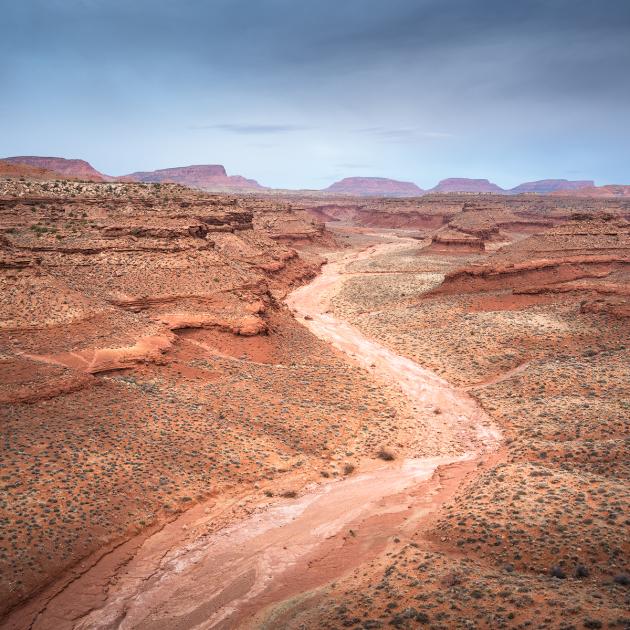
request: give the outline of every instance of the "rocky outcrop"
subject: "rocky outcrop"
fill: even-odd
[[[203,223],[192,223],[181,227],[150,227],[143,225],[114,225],[104,226],[102,232],[103,236],[108,237],[133,236],[139,238],[171,239],[181,237],[194,236],[204,239],[208,233],[208,227]]]
[[[614,274],[621,274],[620,278],[625,278],[630,267],[630,225],[624,221],[598,220],[582,220],[565,224],[506,246],[487,259],[483,264],[464,267],[448,273],[443,283],[433,292],[437,294],[465,293],[509,290],[514,293],[526,294],[559,293],[596,293],[628,296],[630,292],[626,281],[613,281]]]
[[[446,228],[435,233],[432,238],[430,245],[422,251],[431,251],[449,253],[468,253],[481,252],[485,251],[485,244],[483,238],[457,230]]]
[[[630,285],[626,284],[603,281],[585,280],[581,280],[570,281],[554,284],[547,284],[535,287],[529,287],[521,289],[515,289],[513,293],[526,294],[563,293],[577,292],[616,296],[627,299],[630,295]],[[591,278],[604,278],[609,275],[606,271],[599,273],[590,273]]]
[[[607,315],[617,318],[630,318],[630,300],[626,297],[610,297],[608,298],[598,298],[583,301],[580,306],[580,313],[590,313]]]
[[[320,221],[365,227],[399,228],[424,232],[441,230],[430,236],[435,236],[433,246],[444,252],[451,251],[455,252],[470,248],[479,251],[479,244],[470,242],[468,235],[482,240],[486,251],[496,249],[505,244],[524,235],[540,233],[581,217],[586,220],[599,220],[606,216],[613,220],[630,218],[630,200],[585,198],[574,196],[553,197],[549,195],[512,195],[482,194],[476,195],[451,193],[447,195],[439,194],[426,194],[421,197],[405,199],[394,199],[339,198],[332,200],[301,198],[299,206]]]
[[[391,197],[404,196],[409,196],[411,197],[421,195],[424,191],[414,183],[378,177],[348,177],[334,183],[324,190],[326,192],[348,194],[359,196],[387,196]]]
[[[580,312],[609,315],[618,318],[630,317],[630,284],[621,282],[609,282],[608,278],[611,274],[607,270],[598,274],[592,273],[591,278],[532,287],[513,290],[515,294],[532,295],[567,294],[567,293],[593,296],[582,301],[580,305]],[[630,262],[625,263],[630,267]]]
[[[214,211],[206,215],[202,215],[198,216],[199,220],[204,224],[212,231],[223,231],[248,230],[253,228],[253,212],[245,209],[240,209],[239,211],[225,210],[218,212]]]
[[[464,200],[436,195],[410,199],[390,198],[376,200],[360,199],[338,199],[334,202],[304,199],[300,206],[313,216],[321,220],[368,227],[435,229],[444,226],[452,216],[461,211]]]
[[[133,345],[117,347],[93,348],[51,355],[25,354],[25,356],[34,360],[63,366],[90,374],[94,374],[129,368],[141,362],[148,362],[157,360],[160,356],[172,346],[175,340],[175,336],[166,332],[159,335],[151,335],[139,338]]]
[[[533,284],[538,287],[592,277],[607,277],[615,267],[630,265],[630,259],[626,256],[574,256],[564,258],[538,259],[516,264],[485,264],[479,267],[471,266],[447,274],[442,285],[434,290],[435,294],[481,292],[510,289],[516,292],[526,292]]]
[[[187,328],[207,328],[244,337],[267,332],[267,311],[277,307],[271,291],[281,291],[313,274],[316,267],[299,259],[296,251],[281,242],[321,239],[325,228],[302,211],[295,212],[286,205],[278,209],[262,200],[247,208],[231,196],[213,196],[168,183],[158,187],[135,183],[65,184],[51,189],[43,182],[24,183],[16,180],[12,185],[16,191],[32,190],[30,195],[0,197],[0,216],[4,234],[0,235],[0,285],[8,300],[0,319],[0,331],[14,336],[14,352],[42,361],[92,373],[123,369],[138,363],[158,360],[176,341],[172,331]]]
[[[62,366],[55,366],[48,362],[37,361],[23,355],[6,360],[0,359],[0,371],[3,377],[0,382],[0,405],[23,403],[31,404],[40,401],[48,400],[60,395],[85,389],[98,383],[90,374],[67,369]]]
[[[177,167],[145,172],[135,172],[123,177],[127,181],[132,181],[150,183],[176,183],[195,188],[211,191],[260,191],[266,189],[256,181],[239,176],[228,176],[225,169],[222,165],[194,165],[185,167]]]
[[[257,228],[263,230],[271,238],[278,241],[301,242],[309,242],[323,237],[325,232],[325,228],[323,223],[310,215],[305,211],[300,210],[294,211],[288,211],[280,209],[274,209],[273,211],[267,212],[260,212],[256,214],[255,224]]]
[[[504,189],[486,179],[450,178],[442,180],[433,188],[428,192],[441,193],[505,193]]]
[[[555,179],[547,179],[523,183],[509,190],[509,192],[514,194],[525,193],[532,193],[545,194],[557,191],[572,191],[595,186],[593,180],[577,180]]]

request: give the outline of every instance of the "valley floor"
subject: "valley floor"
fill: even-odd
[[[427,243],[394,231],[340,230],[350,248],[329,255],[330,262],[312,282],[292,292],[286,301],[298,321],[327,344],[368,392],[367,380],[379,395],[359,414],[356,387],[348,400],[355,416],[366,418],[349,433],[346,453],[338,448],[339,436],[329,438],[336,448],[319,481],[296,465],[280,491],[270,482],[201,500],[196,506],[102,556],[71,579],[48,589],[6,619],[3,628],[290,628],[387,627],[480,628],[517,627],[578,628],[625,627],[625,571],[628,494],[624,433],[628,409],[628,330],[626,321],[612,322],[595,313],[576,316],[577,305],[569,299],[509,303],[500,290],[486,295],[432,295],[448,271],[479,258],[478,254],[452,256],[422,251]],[[270,370],[264,349],[245,342],[241,356],[217,356],[218,340],[200,331],[183,334],[177,350],[182,366],[193,359],[197,370],[209,369],[204,361],[235,363],[233,369]],[[286,360],[273,368],[287,373],[293,364]],[[334,396],[337,381],[321,384]],[[322,453],[313,452],[308,467],[315,466]],[[332,421],[320,412],[322,425]]]

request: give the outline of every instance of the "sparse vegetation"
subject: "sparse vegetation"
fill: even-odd
[[[377,453],[377,457],[385,461],[392,461],[395,459],[395,455],[388,449],[384,447],[381,447]]]
[[[460,422],[446,403],[411,404],[396,387],[382,384],[313,337],[278,304],[277,296],[315,271],[276,235],[283,233],[284,202],[197,193],[171,184],[1,181],[6,265],[2,270],[3,436],[0,562],[2,601],[11,606],[93,551],[209,499],[250,492],[265,506],[301,497],[303,483],[356,484],[355,466],[374,456],[385,461],[464,454],[471,439],[464,426],[452,435],[436,431]],[[524,214],[547,213],[558,224],[546,235],[520,238],[497,254],[452,254],[424,250],[431,240],[402,241],[385,252],[351,262],[344,286],[331,302],[331,314],[346,320],[393,351],[431,369],[475,397],[503,435],[505,459],[480,462],[434,520],[388,537],[385,552],[329,586],[318,605],[319,627],[458,627],[525,627],[535,619],[544,627],[624,627],[623,599],[629,582],[625,548],[628,505],[627,400],[628,322],[604,288],[628,285],[627,266],[579,267],[584,278],[559,277],[556,292],[541,292],[538,280],[510,278],[507,286],[458,286],[450,292],[434,292],[446,275],[476,262],[487,270],[563,250],[620,251],[627,246],[627,229],[616,214],[604,227],[583,219],[577,229],[567,222],[568,208],[538,204]],[[366,532],[354,524],[343,532],[345,545],[363,544]],[[251,513],[246,501],[216,523],[217,527]],[[473,229],[474,211],[452,216],[460,228]],[[354,233],[345,241],[363,247],[378,237]],[[392,211],[393,201],[369,201],[366,206]],[[162,337],[171,341],[161,350],[143,348]],[[420,499],[406,497],[405,510]],[[495,215],[482,211],[485,223]]]

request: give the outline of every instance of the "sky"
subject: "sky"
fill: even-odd
[[[0,156],[45,155],[87,159],[99,171],[112,175],[192,164],[224,164],[229,174],[239,174],[278,188],[322,188],[345,176],[378,176],[411,181],[427,189],[446,177],[487,178],[504,187],[544,178],[594,179],[597,184],[630,183],[630,0],[18,0],[0,0]]]

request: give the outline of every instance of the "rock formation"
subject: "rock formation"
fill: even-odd
[[[410,197],[421,195],[424,191],[413,183],[378,177],[348,177],[334,183],[325,189],[325,192],[349,194],[359,196],[372,196],[395,197],[403,196]]]
[[[502,188],[486,179],[450,178],[442,180],[433,188],[428,192],[443,193],[459,193],[463,192],[470,193],[501,193],[506,192]]]
[[[547,179],[523,183],[509,190],[511,194],[528,193],[535,193],[544,194],[559,191],[572,191],[592,187],[594,186],[594,181],[590,180],[574,180],[574,181],[563,179]]]
[[[225,169],[222,165],[193,165],[193,166],[169,168],[146,172],[135,172],[120,178],[129,181],[160,183],[176,183],[194,188],[210,191],[238,191],[242,192],[249,191],[260,191],[266,189],[253,179],[247,179],[241,176],[228,176]]]
[[[515,294],[541,295],[548,293],[574,293],[586,295],[628,296],[627,276],[630,269],[630,224],[624,220],[600,219],[595,217],[566,223],[504,247],[480,264],[462,267],[448,274],[440,287],[434,293],[463,293],[509,289]]]
[[[56,173],[61,177],[66,177],[90,181],[109,181],[114,179],[101,173],[92,167],[89,163],[84,160],[78,159],[68,159],[57,157],[25,156],[15,156],[2,159],[3,161],[16,164],[24,164]]]
[[[237,175],[228,176],[223,165],[199,165],[170,168],[146,172],[136,172],[118,177],[114,177],[102,174],[84,160],[34,156],[15,156],[0,160],[0,176],[15,177],[23,176],[41,179],[75,179],[87,181],[114,182],[112,181],[154,183],[175,183],[208,191],[221,192],[252,192],[266,190],[257,181]],[[42,169],[37,171],[32,169]]]
[[[619,197],[626,198],[630,197],[630,185],[605,185],[603,186],[597,186],[582,188],[573,192],[572,195],[582,197],[593,197],[612,198]],[[557,191],[551,194],[558,196],[567,196],[563,191]]]
[[[47,179],[47,180],[60,178],[75,179],[65,176],[63,176],[56,172],[45,168],[42,168],[19,162],[12,162],[5,160],[0,160],[0,178],[20,178],[18,177],[33,179]]]
[[[374,199],[339,197],[333,200],[305,196],[298,199],[294,205],[322,221],[340,224],[351,224],[356,226],[433,230],[449,225],[454,229],[472,234],[479,229],[486,232],[494,226],[504,233],[533,233],[569,220],[577,210],[588,217],[604,211],[616,217],[630,219],[630,205],[627,201],[604,198],[587,198],[573,192],[563,194],[562,198],[549,195],[542,196],[479,194],[472,199],[469,194],[426,194],[421,197],[412,199]]]

